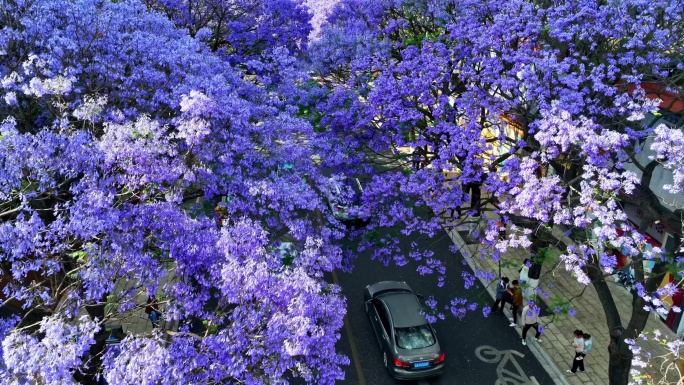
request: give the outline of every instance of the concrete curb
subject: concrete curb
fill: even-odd
[[[535,357],[542,365],[556,385],[570,385],[564,375],[541,345],[531,338],[527,343],[527,346]],[[461,250],[466,250],[469,255],[462,255],[465,260],[473,271],[481,270],[476,261],[472,257],[473,253],[457,231],[452,229],[446,231],[453,243]],[[478,278],[486,289],[494,300],[497,291],[482,278]],[[512,317],[512,313],[507,309],[505,309],[506,317]],[[522,338],[522,330],[516,326],[516,330]]]

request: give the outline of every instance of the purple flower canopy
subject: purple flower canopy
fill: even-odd
[[[402,265],[417,260],[419,274],[436,274],[438,287],[450,276],[442,257],[413,243],[406,251],[399,239],[418,234],[432,236],[443,229],[439,214],[476,218],[486,208],[501,218],[481,218],[486,228],[479,236],[490,252],[476,257],[498,260],[509,247],[539,247],[533,231],[519,222],[590,229],[596,240],[569,249],[561,257],[567,270],[589,284],[588,264],[610,273],[618,262],[598,244],[641,252],[645,239],[628,230],[620,201],[643,190],[643,175],[627,169],[643,139],[651,135],[655,162],[673,173],[669,192],[681,194],[684,180],[683,137],[678,127],[643,127],[638,121],[659,107],[640,85],[659,82],[683,66],[671,56],[682,35],[682,1],[624,1],[602,6],[582,0],[542,5],[528,1],[342,0],[329,14],[318,40],[308,45],[311,12],[297,0],[166,1],[35,0],[2,3],[0,38],[0,253],[2,294],[18,315],[0,319],[1,383],[65,384],[103,376],[110,384],[157,383],[287,383],[286,376],[299,376],[312,383],[331,384],[342,378],[347,358],[334,351],[347,306],[339,288],[324,281],[324,273],[352,266],[356,251],[370,250],[373,258]],[[102,352],[103,323],[135,307],[138,293],[154,293],[165,302],[164,319],[185,324],[193,320],[205,321],[206,333],[195,336],[186,325],[173,338],[156,333],[127,337],[116,354]],[[330,172],[367,178],[360,202],[371,216],[365,229],[348,232],[331,214],[322,190]],[[460,318],[479,305],[458,297],[442,309]],[[493,279],[491,271],[460,275],[468,288],[479,278]],[[136,282],[136,291],[114,292],[117,282]],[[287,236],[297,255],[287,257],[279,247]],[[444,318],[431,300],[430,319]],[[660,250],[652,249],[645,258],[662,258]],[[514,230],[501,237],[501,224]],[[643,298],[652,295],[639,283]]]
[[[556,5],[542,5],[523,0],[502,2],[472,1],[394,1],[342,0],[330,15],[320,38],[308,48],[316,72],[332,82],[331,92],[320,100],[321,121],[331,139],[340,143],[324,159],[331,168],[367,159],[356,151],[367,148],[380,153],[394,151],[392,163],[415,171],[385,172],[369,186],[366,203],[381,213],[381,226],[402,226],[406,232],[434,232],[434,221],[415,220],[420,207],[428,207],[433,212],[446,214],[463,205],[467,214],[477,214],[475,200],[493,205],[500,221],[488,219],[482,241],[493,247],[490,256],[496,260],[509,247],[530,246],[531,234],[513,224],[514,233],[499,240],[499,222],[506,226],[516,216],[547,225],[558,224],[593,230],[599,244],[638,250],[646,243],[644,237],[635,232],[626,237],[617,236],[628,221],[619,201],[650,187],[641,185],[644,175],[623,167],[634,162],[640,140],[654,134],[654,160],[673,172],[674,182],[666,187],[673,193],[680,193],[683,172],[681,128],[642,126],[639,122],[648,113],[657,112],[659,101],[639,86],[643,83],[656,84],[673,70],[682,70],[682,63],[669,48],[677,45],[683,31],[677,22],[682,16],[671,1],[648,2],[630,1],[604,6],[581,0]],[[563,254],[565,265],[584,283],[590,282],[582,268],[599,253],[599,268],[611,273],[618,262],[599,248],[585,247]],[[655,23],[663,13],[668,21]],[[379,258],[387,253],[376,249]]]
[[[624,204],[636,204],[649,214],[644,223],[654,220],[669,222],[676,233],[683,223],[651,188],[651,173],[671,170],[672,182],[663,187],[681,203],[684,135],[680,126],[648,126],[648,114],[670,115],[678,111],[659,110],[658,92],[666,92],[681,101],[684,91],[678,77],[684,69],[681,53],[683,1],[638,1],[602,2],[575,0],[560,3],[528,1],[341,0],[329,16],[320,38],[309,46],[308,54],[327,94],[321,91],[317,131],[329,136],[331,152],[323,158],[326,166],[357,173],[360,165],[382,158],[382,169],[367,186],[364,202],[379,218],[370,226],[399,228],[402,235],[435,232],[435,220],[427,212],[450,217],[448,226],[475,234],[484,246],[476,257],[498,261],[509,248],[530,247],[533,257],[541,256],[549,245],[542,235],[558,224],[574,230],[571,235],[589,234],[561,254],[560,264],[582,284],[602,282],[602,275],[614,273],[619,263],[612,250],[627,250],[639,265],[641,258],[675,266],[676,260],[658,248],[646,249],[646,238],[629,224]],[[384,262],[406,263],[398,246],[400,236],[388,236],[378,241],[372,237],[364,246],[373,250],[374,257]],[[663,306],[652,295],[658,287],[654,279],[635,306],[653,309]],[[419,249],[404,254],[417,257],[419,274],[433,271]],[[644,147],[645,139],[654,155],[647,159],[636,156]],[[618,317],[608,313],[609,329],[622,328]],[[622,337],[634,338],[635,329],[616,339],[622,351],[627,351]],[[491,282],[494,274],[478,271],[475,275]],[[472,277],[464,275],[464,285],[472,286]],[[480,232],[467,222],[480,221]],[[614,307],[606,297],[607,313]],[[630,323],[645,325],[645,318]],[[460,307],[451,311],[461,317]],[[681,256],[680,244],[673,251]]]
[[[2,366],[0,380],[4,384],[26,383],[67,384],[80,377],[102,375],[111,384],[154,383],[214,383],[230,379],[245,383],[283,383],[287,373],[317,383],[331,383],[343,377],[341,366],[349,361],[334,351],[346,306],[338,288],[323,281],[323,273],[341,267],[342,253],[335,241],[342,236],[338,224],[318,221],[313,212],[327,210],[318,191],[311,187],[323,179],[312,158],[316,145],[311,124],[295,116],[298,108],[288,100],[307,97],[294,81],[303,75],[293,57],[300,54],[310,30],[308,11],[292,0],[274,2],[244,1],[231,10],[242,16],[212,36],[215,20],[198,21],[180,2],[159,4],[172,19],[135,0],[114,2],[94,0],[61,1],[3,2],[0,63],[2,121],[0,125],[0,194],[3,206],[0,227],[0,260],[3,264],[2,296],[18,307],[23,318],[2,319]],[[102,323],[141,304],[134,301],[138,292],[155,293],[165,301],[164,318],[170,321],[203,320],[212,326],[203,337],[188,334],[185,327],[168,342],[159,334],[132,336],[123,342],[117,355],[101,353]],[[286,233],[298,244],[297,257],[288,262],[272,246]],[[228,197],[221,227],[209,213],[222,197]],[[137,282],[138,291],[113,292],[119,281]],[[104,319],[84,316],[86,307],[104,309]],[[212,52],[214,41],[221,41],[221,54]],[[252,19],[264,22],[254,31]]]

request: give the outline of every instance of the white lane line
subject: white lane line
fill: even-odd
[[[345,316],[343,321],[345,330],[347,334],[351,349],[352,360],[354,364],[357,374],[359,381],[359,385],[366,385],[365,378],[362,369],[360,361],[354,340],[351,327],[347,316]],[[334,283],[339,286],[339,282],[336,273],[333,269],[332,274]]]

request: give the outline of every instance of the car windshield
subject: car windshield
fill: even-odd
[[[360,205],[361,203],[361,194],[355,191],[351,196],[350,195],[349,201],[351,205]]]
[[[342,184],[336,184],[332,189],[331,194],[334,200],[338,201],[337,203],[347,204],[352,205],[358,205],[361,203],[361,199],[362,191],[357,181],[353,179],[351,182],[347,182]]]
[[[426,324],[421,326],[402,328],[395,328],[398,348],[406,349],[419,349],[431,346],[435,343],[435,338],[430,327]]]

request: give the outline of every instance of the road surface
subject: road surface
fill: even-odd
[[[491,305],[492,299],[479,284],[466,290],[461,276],[462,272],[472,272],[459,256],[450,251],[451,241],[445,232],[432,239],[415,237],[409,239],[433,250],[435,256],[446,262],[447,268],[447,284],[438,289],[435,275],[422,276],[416,272],[417,262],[401,267],[392,265],[386,266],[370,259],[370,253],[364,252],[357,257],[355,270],[350,274],[335,271],[332,279],[340,284],[348,300],[348,312],[338,349],[350,358],[351,364],[345,368],[346,378],[341,384],[378,385],[393,384],[416,385],[452,385],[457,384],[490,385],[546,385],[554,383],[539,362],[521,342],[519,335],[510,327],[508,319],[497,314],[484,317],[481,312],[482,304]],[[423,294],[425,298],[433,296],[438,300],[442,309],[454,297],[466,297],[481,303],[476,312],[469,312],[461,321],[447,312],[446,320],[436,322],[437,337],[446,354],[446,371],[441,377],[427,380],[415,381],[399,381],[391,378],[383,366],[381,353],[364,310],[362,293],[365,285],[384,280],[406,281],[418,293]],[[410,240],[403,240],[407,245]]]

